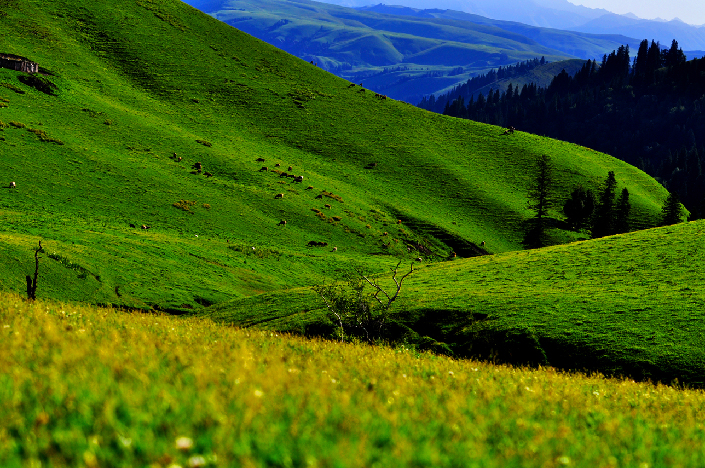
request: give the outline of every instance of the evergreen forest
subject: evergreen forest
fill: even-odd
[[[430,101],[445,102],[442,114],[508,127],[575,143],[612,155],[643,170],[676,194],[690,212],[691,220],[705,217],[705,178],[702,171],[705,161],[705,86],[705,59],[687,60],[675,39],[669,48],[662,48],[658,42],[643,40],[633,60],[628,44],[603,57],[600,63],[589,59],[573,77],[563,69],[546,88],[531,84],[519,88],[509,84],[506,88],[466,99],[461,91],[452,99],[447,95],[426,100],[419,105],[427,108]]]

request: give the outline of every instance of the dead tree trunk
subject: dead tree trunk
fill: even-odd
[[[35,250],[35,270],[33,279],[30,275],[26,275],[27,291],[27,296],[29,301],[33,301],[36,300],[36,296],[37,282],[39,266],[39,259],[38,254],[42,251],[41,241],[39,241],[39,246]]]

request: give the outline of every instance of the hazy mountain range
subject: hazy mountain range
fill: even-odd
[[[408,14],[407,9],[427,10],[432,9],[450,9],[494,19],[519,22],[528,25],[598,34],[620,34],[630,37],[654,39],[666,46],[675,38],[685,51],[705,51],[705,27],[689,25],[680,20],[665,21],[641,19],[633,15],[618,15],[603,9],[595,9],[574,5],[566,0],[530,0],[523,2],[504,0],[443,0],[431,2],[427,0],[393,0],[397,3],[403,3],[403,7],[380,4],[371,6],[369,0],[323,0],[327,3],[376,11],[397,14]]]
[[[516,22],[496,20],[455,10],[420,10],[380,6],[363,9],[355,9],[305,0],[189,0],[190,4],[220,20],[335,74],[357,83],[364,82],[365,87],[397,99],[416,104],[426,95],[442,93],[474,76],[492,69],[542,57],[551,62],[573,58],[598,59],[626,43],[636,50],[640,40],[619,35],[600,35],[532,26]]]

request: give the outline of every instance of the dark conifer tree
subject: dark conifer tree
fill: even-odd
[[[593,219],[592,232],[592,237],[597,238],[612,235],[615,231],[615,223],[614,200],[617,184],[613,170],[608,172],[608,176],[598,202]]]
[[[649,45],[648,40],[644,39],[640,44],[635,62],[633,71],[635,76],[643,77],[646,73],[648,55]]]
[[[631,210],[631,206],[629,200],[629,193],[627,188],[624,188],[621,193],[616,205],[615,220],[615,233],[624,233],[629,232],[630,228],[629,218]]]
[[[567,222],[573,230],[578,231],[584,227],[587,226],[593,214],[595,206],[595,197],[592,191],[579,186],[572,191],[570,197],[564,204],[563,211],[567,218]]]
[[[675,39],[673,39],[671,47],[665,54],[665,58],[664,62],[665,66],[671,67],[676,66],[686,61],[686,57],[683,51],[679,48],[678,43]]]
[[[669,194],[662,209],[662,220],[661,225],[666,226],[681,223],[683,210],[678,195],[674,192],[669,192]]]
[[[527,247],[532,248],[542,247],[548,244],[547,234],[546,236],[548,211],[555,203],[553,188],[553,163],[548,155],[543,155],[538,158],[534,171],[533,180],[530,186],[528,196],[528,208],[536,213],[528,224],[524,242]]]

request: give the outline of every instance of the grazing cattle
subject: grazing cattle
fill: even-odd
[[[320,194],[316,196],[315,199],[321,199],[324,197],[322,196],[324,195]]]
[[[355,83],[351,83],[348,87],[348,88],[355,87],[356,85]]]
[[[294,170],[293,169],[292,165],[291,167],[290,165],[287,170],[290,171]]]
[[[260,157],[261,158],[257,158],[256,162],[265,162],[265,159]]]
[[[283,198],[284,194],[283,193],[279,193],[277,194],[276,194],[274,198],[277,199]]]
[[[388,234],[388,232],[385,232],[381,235],[383,236],[387,236]]]
[[[141,229],[145,230],[150,229],[150,226],[144,225],[145,224],[141,225]]]
[[[297,182],[302,182],[304,178],[303,176],[298,176],[294,178],[294,181]]]
[[[311,240],[313,241],[309,241],[307,245],[310,247],[324,247],[328,245],[328,243],[327,242],[323,242],[315,241]]]
[[[209,172],[205,172],[204,175],[207,177],[212,177],[213,175],[213,174]]]
[[[484,247],[485,245],[485,241],[482,241],[480,245],[482,246],[480,247]]]
[[[264,166],[262,168],[261,166],[260,172],[264,171],[268,171],[268,167]]]
[[[309,186],[305,189],[308,190],[310,190],[314,188],[313,186]]]
[[[397,220],[397,224],[401,224],[403,222],[401,220]]]
[[[280,172],[280,177],[288,177],[288,174],[286,172],[282,172],[281,174]]]
[[[287,221],[282,219],[278,224],[278,226],[283,226],[281,225],[285,226],[287,223]]]
[[[175,151],[173,154],[173,158],[177,158],[177,154]]]
[[[419,257],[415,259],[415,261],[420,262],[422,262],[422,258]]]
[[[339,249],[337,247],[333,247],[332,252],[335,252]]]
[[[276,163],[275,166],[276,167],[280,167],[280,163]]]
[[[181,162],[182,161],[182,157],[178,157],[177,160],[177,162]]]
[[[128,225],[132,228],[136,228],[135,224],[131,223]]]
[[[202,164],[201,162],[197,162],[191,167],[196,170],[200,173],[202,170]]]
[[[332,209],[332,206],[329,204],[325,204],[324,207],[328,209]]]
[[[10,189],[14,189],[16,188],[16,184],[13,180],[12,183],[11,181],[9,187]]]

